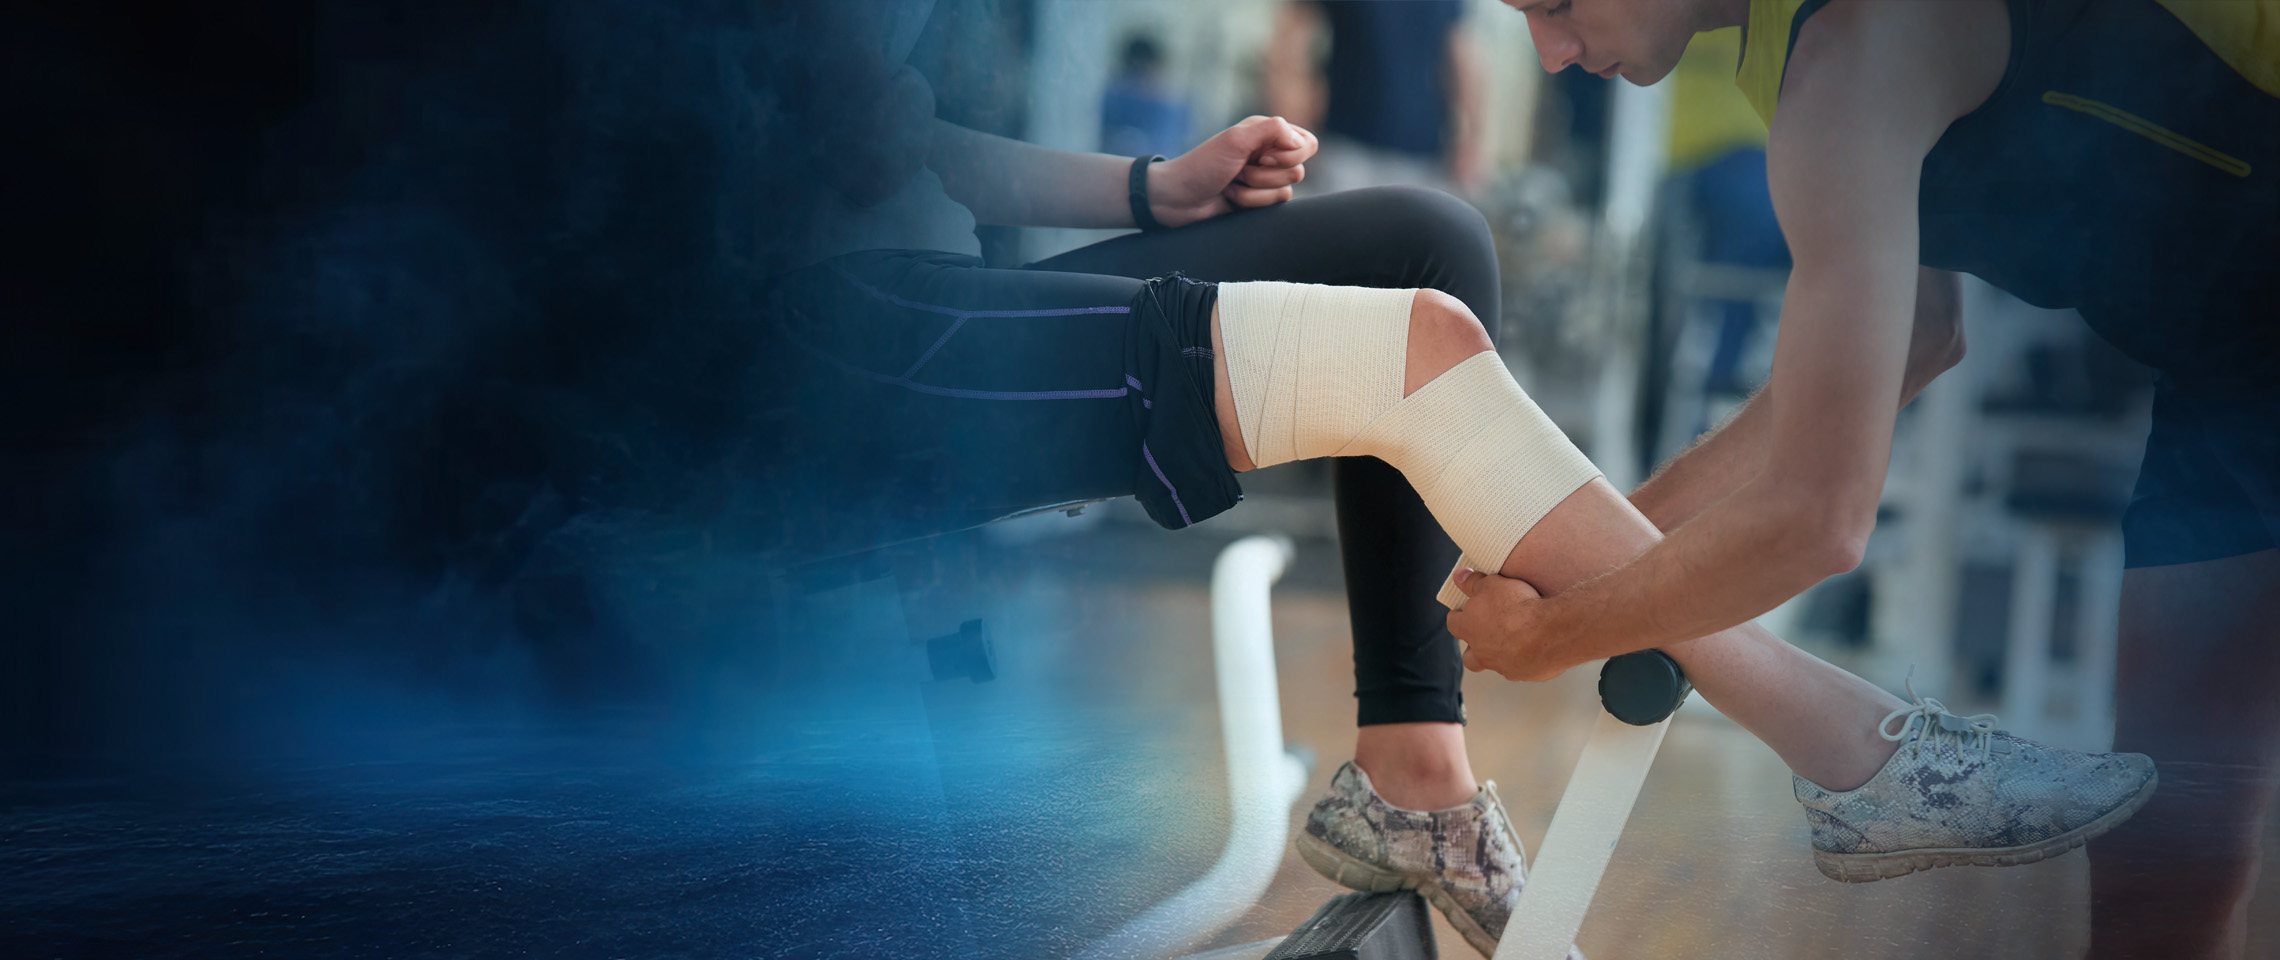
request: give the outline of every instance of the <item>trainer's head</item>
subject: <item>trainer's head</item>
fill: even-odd
[[[1737,5],[1731,0],[1503,0],[1527,16],[1532,38],[1546,71],[1555,73],[1574,65],[1609,78],[1619,75],[1637,85],[1648,85],[1659,81],[1673,69],[1695,33],[1736,22]],[[1746,0],[1737,9],[1746,14]]]

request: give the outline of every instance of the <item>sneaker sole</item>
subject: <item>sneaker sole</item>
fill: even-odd
[[[1493,957],[1497,941],[1437,883],[1419,881],[1403,874],[1370,864],[1340,850],[1310,833],[1299,832],[1294,841],[1301,858],[1323,876],[1350,889],[1372,893],[1414,890],[1443,915],[1465,940],[1485,957]]]
[[[2157,770],[2131,799],[2088,824],[2041,842],[2004,848],[1939,848],[1875,854],[1842,854],[1813,849],[1815,863],[1820,872],[1831,879],[1848,883],[1867,883],[1947,866],[1977,866],[2000,867],[2028,864],[2059,856],[2100,836],[2129,819],[2149,800],[2159,783]]]

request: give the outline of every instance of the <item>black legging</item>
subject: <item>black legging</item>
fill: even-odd
[[[1478,211],[1445,193],[1411,188],[1381,188],[1333,194],[1208,221],[1184,228],[1115,238],[1035,263],[1031,269],[1152,277],[1177,271],[1199,279],[1224,282],[1270,280],[1349,286],[1437,289],[1463,301],[1495,339],[1500,311],[1500,282],[1492,239]],[[1420,497],[1398,472],[1377,458],[1336,458],[1332,466],[1338,527],[1353,637],[1360,725],[1423,721],[1461,722],[1461,658],[1435,594],[1460,552],[1428,512]]]
[[[1437,191],[1388,188],[1341,193],[1223,217],[1185,228],[1116,238],[1016,270],[988,269],[970,258],[920,251],[882,251],[846,256],[785,278],[768,313],[784,343],[767,387],[785,399],[757,445],[790,479],[766,484],[775,541],[847,549],[957,528],[1030,506],[1138,493],[1165,526],[1182,527],[1232,503],[1233,488],[1210,412],[1208,316],[1213,287],[1140,283],[1176,272],[1210,282],[1265,280],[1390,288],[1435,288],[1461,299],[1493,331],[1499,308],[1497,262],[1485,222],[1470,206]],[[1359,723],[1461,722],[1461,660],[1434,594],[1459,554],[1400,473],[1373,458],[1342,458],[1332,466],[1354,638]],[[1135,343],[1172,343],[1165,356],[1202,358],[1193,370],[1134,363]],[[1184,297],[1185,301],[1150,314],[1149,305]]]

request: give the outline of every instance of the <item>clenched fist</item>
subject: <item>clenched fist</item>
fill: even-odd
[[[1150,208],[1157,221],[1168,227],[1182,226],[1239,209],[1274,205],[1291,199],[1293,186],[1305,178],[1304,162],[1318,150],[1318,140],[1312,133],[1279,117],[1250,116],[1179,157],[1152,165],[1148,174]]]

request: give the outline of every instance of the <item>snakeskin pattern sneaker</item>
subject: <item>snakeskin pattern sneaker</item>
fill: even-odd
[[[2145,804],[2158,786],[2154,762],[2142,754],[2087,754],[2023,739],[1997,729],[1995,715],[1956,716],[1935,699],[1915,697],[1915,706],[1890,713],[1877,729],[1886,740],[1903,743],[1880,771],[1856,790],[1830,791],[1802,778],[1793,778],[1795,798],[1805,807],[1816,865],[1824,875],[1843,882],[1868,882],[1950,865],[2009,866],[2035,862],[2065,853],[2121,824]]]
[[[1390,806],[1377,795],[1366,774],[1349,761],[1336,772],[1326,793],[1309,814],[1304,832],[1294,841],[1303,859],[1327,878],[1352,889],[1370,892],[1416,890],[1445,915],[1452,926],[1484,956],[1492,956],[1516,902],[1524,879],[1524,853],[1491,780],[1466,804],[1439,811],[1412,811]],[[1569,960],[1582,960],[1582,954],[1571,947]]]

